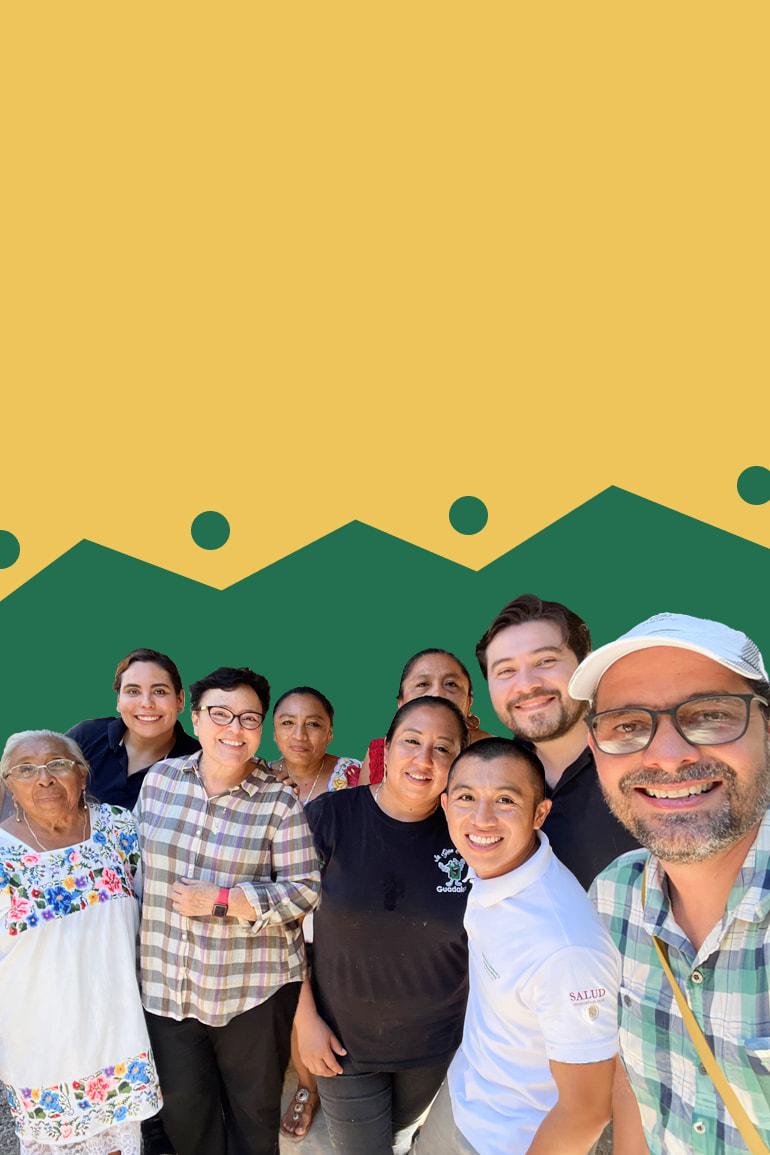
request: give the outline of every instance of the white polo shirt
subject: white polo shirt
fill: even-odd
[[[546,835],[539,831],[539,849],[523,866],[503,876],[483,881],[470,872],[473,883],[465,917],[470,956],[470,991],[462,1043],[448,1071],[448,1081],[455,1123],[474,1148],[485,1155],[515,1155],[526,1152],[541,1121],[557,1101],[558,1093],[548,1062],[589,1063],[610,1059],[618,1052],[618,988],[620,977],[620,956],[581,885],[553,854]]]

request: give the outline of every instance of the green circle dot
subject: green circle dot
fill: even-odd
[[[770,470],[762,466],[755,466],[744,469],[738,478],[737,487],[740,497],[746,502],[753,505],[761,505],[770,501]]]
[[[15,564],[20,554],[20,545],[18,540],[15,535],[8,531],[0,531],[0,568],[4,569],[10,567]]]
[[[207,511],[199,514],[194,520],[191,527],[191,534],[195,542],[201,549],[214,550],[221,548],[227,541],[230,535],[230,527],[228,521],[223,515],[215,511]]]
[[[452,526],[457,532],[466,535],[478,534],[486,526],[488,519],[488,511],[484,502],[473,496],[465,496],[456,500],[452,505],[449,512],[449,519]]]

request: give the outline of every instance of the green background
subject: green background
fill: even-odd
[[[400,671],[409,655],[435,645],[453,651],[467,664],[474,682],[475,708],[485,729],[500,732],[474,654],[474,646],[500,608],[522,592],[564,602],[588,622],[596,647],[653,613],[672,610],[716,619],[743,630],[770,656],[770,622],[765,608],[770,578],[770,550],[618,489],[612,487],[477,572],[355,521],[221,592],[84,540],[0,603],[4,659],[2,663],[2,737],[25,728],[66,729],[82,719],[114,714],[113,675],[120,657],[135,647],[146,646],[171,654],[186,686],[219,665],[248,665],[268,677],[274,699],[291,685],[310,684],[326,693],[336,708],[334,754],[362,757],[371,738],[384,734],[393,714]],[[272,728],[267,726],[260,753],[273,756]]]

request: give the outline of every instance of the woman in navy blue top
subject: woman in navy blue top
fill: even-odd
[[[67,732],[81,747],[92,769],[87,789],[100,801],[133,809],[146,772],[156,762],[164,758],[181,756],[196,752],[200,747],[198,741],[186,733],[178,721],[178,715],[184,708],[184,692],[177,666],[168,656],[151,649],[136,649],[123,658],[117,667],[113,687],[116,692],[119,717],[93,719],[80,722]]]

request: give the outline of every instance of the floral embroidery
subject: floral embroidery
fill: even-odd
[[[52,919],[68,915],[113,898],[135,897],[132,882],[139,860],[138,841],[132,815],[118,808],[104,805],[92,810],[92,840],[83,844],[40,854],[31,852],[17,843],[5,843],[0,851],[4,856],[0,861],[0,889],[9,892],[11,903],[5,922],[8,935],[15,936]]]
[[[327,787],[330,792],[335,792],[353,785],[357,785],[361,767],[361,762],[351,758],[340,758],[336,763]]]
[[[155,1112],[161,1104],[153,1060],[146,1052],[126,1061],[115,1064],[80,1080],[44,1088],[6,1086],[9,1104],[20,1134],[44,1143],[53,1143],[81,1138],[127,1119],[137,1120]]]

